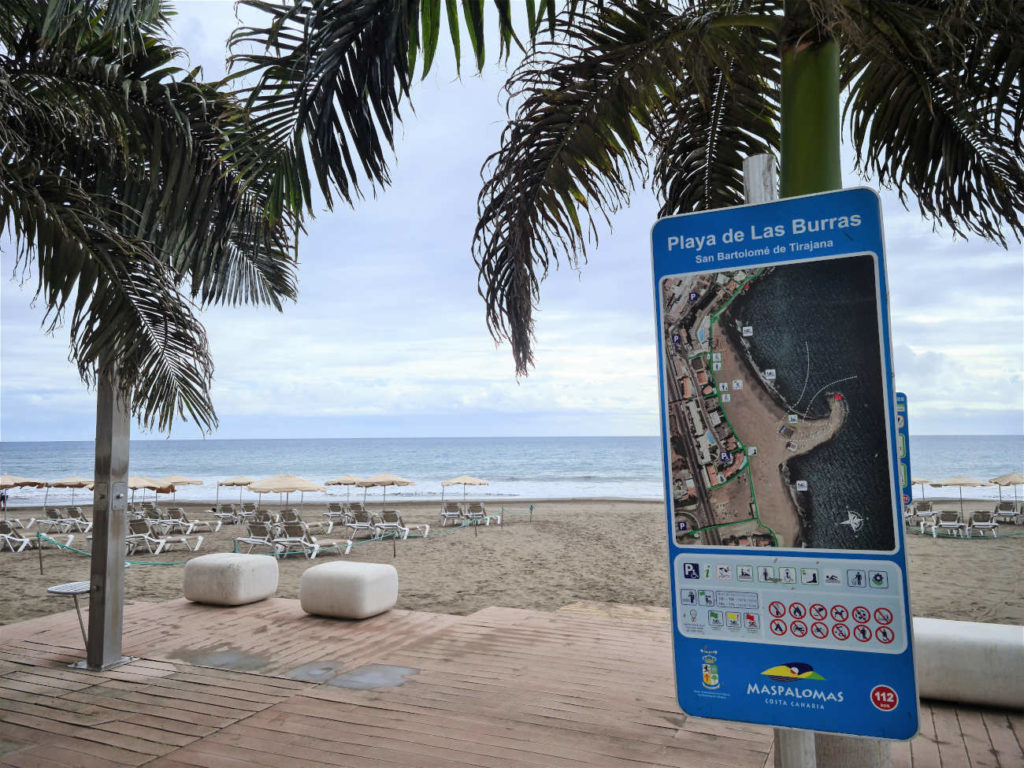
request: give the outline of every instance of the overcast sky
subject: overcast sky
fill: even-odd
[[[482,76],[457,79],[443,38],[434,71],[413,90],[414,115],[408,108],[393,162],[391,188],[353,208],[318,213],[299,249],[299,300],[280,314],[270,310],[214,309],[203,314],[216,367],[213,396],[221,424],[214,438],[554,435],[652,435],[658,432],[658,399],[649,235],[658,207],[651,193],[640,190],[579,273],[564,266],[544,282],[537,322],[536,371],[517,382],[509,347],[496,347],[487,332],[470,249],[482,161],[498,147],[505,114],[499,91],[506,72],[492,62]],[[918,434],[1022,434],[1024,430],[1024,263],[1019,243],[1007,251],[979,239],[955,240],[883,192],[896,384],[910,398],[911,430]],[[67,359],[67,329],[47,337],[40,328],[43,310],[32,306],[33,281],[23,287],[12,278],[13,258],[7,246],[1,259],[0,437],[6,441],[92,439],[95,402]],[[231,2],[178,2],[176,40],[211,79],[223,73],[224,45],[236,19]],[[173,438],[202,437],[192,424],[177,425]],[[844,165],[846,186],[860,185],[847,152]]]

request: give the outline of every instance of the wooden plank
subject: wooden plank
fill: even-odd
[[[941,763],[938,744],[937,744],[932,707],[922,700],[920,708],[920,732],[910,743],[913,768],[941,768]]]
[[[1006,712],[999,710],[982,710],[980,714],[985,725],[988,736],[998,763],[1003,768],[1018,767],[1024,764],[1024,751],[1020,742],[1016,737]]]
[[[980,711],[967,706],[957,706],[954,711],[969,759],[971,768],[998,768],[999,764]]]
[[[970,760],[954,707],[949,705],[940,705],[934,704],[932,709],[936,735],[936,740],[939,750],[940,758],[942,765],[955,765],[970,766]]]

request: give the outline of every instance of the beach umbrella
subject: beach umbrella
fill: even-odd
[[[388,486],[405,486],[414,485],[414,482],[388,473],[381,473],[357,482],[356,485],[364,488],[364,505],[366,500],[366,490],[370,487],[383,487],[383,498],[382,505],[386,503],[386,490]]]
[[[167,493],[173,491],[173,486],[167,486],[158,480],[143,476],[130,476],[128,482],[128,487],[132,492],[132,503],[134,504],[134,492],[138,490],[143,490],[143,502],[145,499],[145,490],[149,489],[155,491],[155,496],[160,492]]]
[[[72,491],[72,505],[74,505],[75,491],[81,488],[90,488],[94,482],[91,479],[78,476],[69,476],[52,482],[48,484],[49,487],[60,488],[70,488]]]
[[[1024,484],[1024,474],[1017,472],[1011,472],[989,480],[990,483],[999,486],[999,498],[1001,502],[1001,490],[1003,486],[1013,486],[1014,492],[1014,503],[1017,504],[1017,486]]]
[[[943,480],[935,481],[928,483],[934,487],[958,487],[960,500],[961,516],[964,512],[963,507],[963,487],[989,487],[992,483],[963,476],[957,476]]]
[[[324,486],[332,486],[337,485],[346,486],[346,503],[348,503],[350,499],[350,493],[351,487],[359,484],[364,479],[356,476],[346,474],[325,482]]]
[[[238,476],[225,480],[217,482],[216,499],[215,505],[219,507],[219,489],[221,486],[230,487],[239,487],[239,504],[242,504],[242,495],[244,488],[255,482],[256,479],[245,476]]]
[[[176,502],[176,485],[203,485],[203,481],[178,474],[173,474],[165,477],[158,478],[158,482],[161,482],[168,486],[174,486],[172,493]]]
[[[452,479],[442,482],[442,503],[444,499],[444,489],[448,486],[459,485],[463,485],[464,493],[464,503],[466,499],[466,487],[469,485],[481,486],[490,484],[487,481],[469,476],[463,475]]]
[[[304,492],[324,492],[325,488],[314,482],[298,476],[289,474],[280,474],[254,482],[248,485],[249,490],[259,494],[276,492],[280,494],[285,494],[285,504],[287,504],[288,495],[292,492],[300,492],[300,513],[304,502]]]
[[[6,475],[0,475],[0,490],[9,490],[13,488],[17,488],[32,487],[37,488],[47,486],[44,481],[4,474]],[[6,504],[3,513],[4,520],[6,520]]]
[[[925,479],[917,478],[912,478],[912,485],[918,485],[922,486],[922,499],[926,498],[925,497],[925,491],[924,486],[931,483],[931,481]]]

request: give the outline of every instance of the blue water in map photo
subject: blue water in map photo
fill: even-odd
[[[837,436],[812,451],[789,460],[790,480],[808,479],[810,490],[798,494],[803,510],[803,542],[813,548],[889,550],[893,549],[892,498],[887,460],[885,408],[882,381],[874,259],[868,255],[776,266],[772,272],[753,283],[751,289],[733,302],[723,319],[737,342],[733,321],[753,328],[753,335],[745,339],[755,366],[760,370],[773,367],[777,372],[776,387],[789,412],[814,419],[828,416],[831,393],[841,393],[849,411]],[[840,523],[851,509],[864,517],[864,526],[857,532]]]

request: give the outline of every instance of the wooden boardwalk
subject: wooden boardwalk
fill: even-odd
[[[499,766],[522,768],[681,766],[772,766],[770,729],[691,718],[679,712],[674,700],[669,633],[645,617],[588,615],[490,608],[467,617],[396,611],[358,623],[306,617],[294,600],[274,599],[239,608],[212,608],[181,601],[133,604],[126,608],[124,651],[139,659],[104,673],[70,670],[67,665],[84,657],[75,612],[71,611],[0,628],[0,766],[146,766],[157,768],[235,768],[284,765],[368,767]],[[1019,713],[924,703],[920,736],[893,748],[896,766],[939,767],[1024,766],[1024,717]]]

